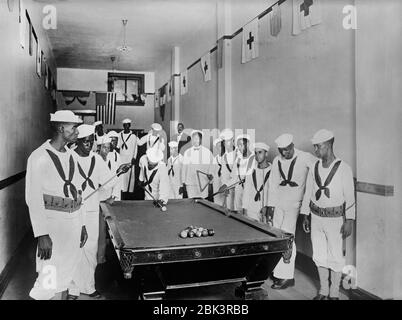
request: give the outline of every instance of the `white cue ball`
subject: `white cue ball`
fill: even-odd
[[[164,213],[167,209],[166,206],[162,206],[164,207],[161,207],[161,209]]]

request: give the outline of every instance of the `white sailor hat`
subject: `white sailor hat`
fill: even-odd
[[[132,121],[130,121],[132,120],[127,118],[123,120],[122,123],[125,124],[130,123],[130,125]]]
[[[315,133],[311,141],[313,145],[316,144],[322,143],[332,139],[334,136],[333,132],[330,131],[325,129],[321,129]]]
[[[234,135],[232,130],[227,128],[228,129],[224,129],[221,133],[220,136],[222,140],[229,140],[233,139],[233,137]]]
[[[111,132],[110,130],[107,134],[108,137],[111,138],[119,138],[119,136],[117,132],[113,130]]]
[[[201,138],[203,136],[203,132],[200,130],[192,130],[191,135],[192,136],[196,133],[197,133],[201,134]]]
[[[293,135],[285,133],[285,134],[280,135],[275,141],[276,145],[277,143],[278,148],[285,148],[289,146],[293,141]]]
[[[215,146],[219,143],[223,141],[221,137],[217,137],[219,138],[214,139],[213,144]]]
[[[95,127],[99,125],[102,125],[104,123],[101,121],[97,121],[93,123],[94,128]]]
[[[101,137],[100,137],[97,142],[98,145],[102,145],[104,144],[111,143],[111,138],[106,135],[105,135]]]
[[[173,148],[177,148],[178,146],[178,142],[176,141],[171,141],[168,143],[169,147]]]
[[[148,148],[146,152],[146,155],[149,161],[153,163],[159,163],[163,158],[163,153],[159,148],[155,147],[150,147],[152,148]]]
[[[83,124],[79,126],[78,127],[78,136],[77,138],[79,139],[93,135],[95,131],[95,127],[93,125]]]
[[[71,111],[69,110],[60,110],[53,113],[51,113],[50,116],[50,121],[52,122],[56,122],[75,123],[82,123],[83,121]]]
[[[256,142],[258,143],[254,143],[252,147],[252,150],[260,149],[265,150],[268,152],[270,148],[267,144],[260,142]]]
[[[162,130],[162,126],[158,123],[153,123],[151,126],[152,129],[156,131],[160,131]]]
[[[237,136],[236,139],[236,145],[238,141],[238,140],[243,139],[248,139],[246,140],[251,141],[251,139],[250,135],[246,134],[241,134]]]

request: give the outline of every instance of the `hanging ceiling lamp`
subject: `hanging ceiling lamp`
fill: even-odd
[[[122,20],[123,26],[123,36],[124,34],[123,42],[122,46],[117,47],[117,51],[118,50],[124,53],[124,52],[128,52],[132,50],[132,48],[126,45],[126,27],[128,20]]]

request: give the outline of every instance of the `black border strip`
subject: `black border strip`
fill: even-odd
[[[5,179],[0,181],[0,190],[1,190],[15,183],[24,178],[25,178],[26,172],[26,170],[25,170],[21,172],[9,177]]]
[[[356,191],[361,193],[365,193],[377,195],[381,196],[390,197],[394,196],[394,186],[388,185],[383,185],[365,182],[360,181],[356,181]]]

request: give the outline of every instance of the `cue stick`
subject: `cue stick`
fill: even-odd
[[[167,210],[166,206],[162,205],[158,200],[157,201],[150,191],[147,190],[146,187],[142,186],[140,187],[143,188],[148,194],[161,210],[164,212]]]
[[[104,183],[101,185],[87,196],[88,197],[86,197],[82,200],[85,201],[92,196],[97,192],[104,186],[114,179],[114,178],[119,176],[123,173],[121,170],[120,172],[116,172],[116,174],[114,175]],[[131,163],[130,167],[134,166]]]
[[[234,188],[237,184],[239,184],[243,182],[243,180],[241,180],[227,187],[223,190],[222,191],[218,191],[213,194],[212,195],[205,198],[203,199],[208,200],[206,199],[211,198],[220,193],[223,193]]]

